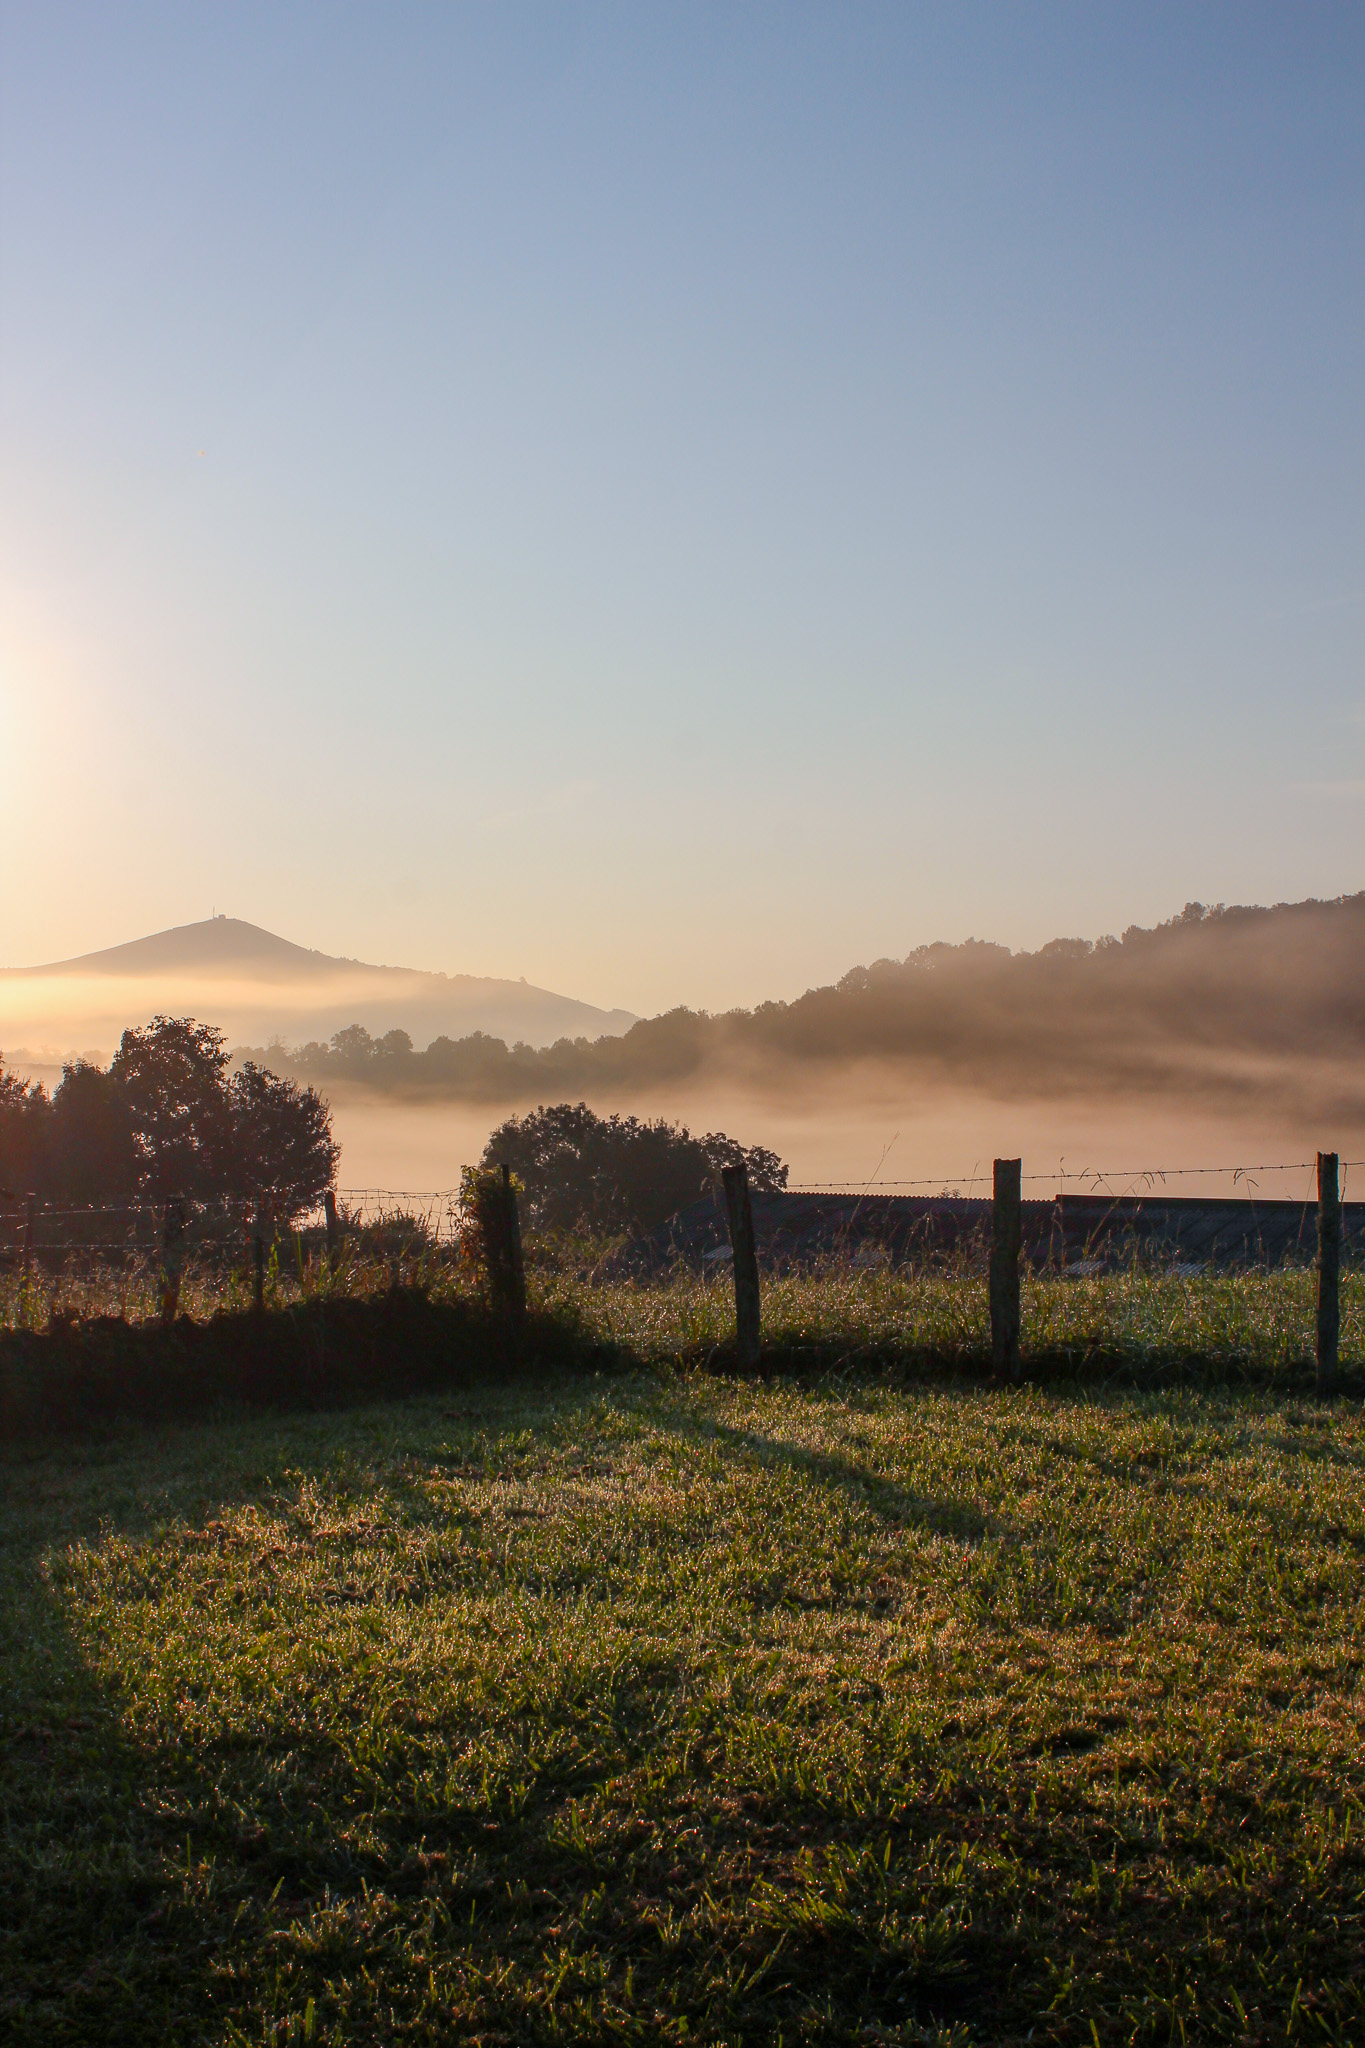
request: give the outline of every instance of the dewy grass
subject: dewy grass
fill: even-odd
[[[985,2042],[1358,2041],[1365,2037],[1362,1626],[1365,1579],[1365,1433],[1358,1408],[1250,1392],[891,1386],[853,1371],[770,1387],[666,1370],[548,1390],[449,1396],[333,1417],[266,1419],[5,1460],[0,1530],[0,2035],[21,2042]],[[900,1317],[962,1313],[862,1279],[846,1299],[769,1289],[793,1328],[883,1335]],[[615,1294],[605,1308],[634,1345],[703,1343],[724,1320],[707,1289]],[[1126,1297],[1103,1282],[1053,1303],[1067,1339],[1119,1305],[1133,1329],[1186,1327],[1178,1291]],[[1258,1298],[1234,1284],[1193,1320],[1240,1348]],[[1303,1303],[1288,1290],[1275,1345],[1299,1346]]]
[[[1083,1366],[1091,1358],[1133,1364],[1188,1360],[1240,1366],[1271,1374],[1311,1361],[1314,1354],[1316,1278],[1310,1270],[1188,1275],[1136,1271],[1078,1279],[1046,1274],[1023,1279],[1022,1334],[1024,1356]],[[833,1266],[818,1274],[763,1278],[764,1341],[775,1364],[855,1362],[868,1357],[981,1360],[990,1354],[989,1318],[985,1277],[971,1272],[869,1273]],[[667,1285],[590,1285],[568,1277],[547,1276],[541,1287],[546,1304],[572,1306],[587,1327],[648,1363],[691,1362],[733,1337],[734,1307],[728,1279],[682,1276]],[[1341,1359],[1347,1367],[1365,1362],[1365,1276],[1352,1272],[1341,1281]]]
[[[1187,1274],[1139,1269],[1086,1277],[1026,1273],[1022,1290],[1022,1341],[1025,1369],[1036,1372],[1183,1371],[1290,1379],[1311,1371],[1315,1339],[1316,1276],[1310,1268]],[[990,1354],[986,1277],[967,1263],[952,1269],[876,1271],[832,1261],[816,1272],[763,1275],[764,1354],[773,1371],[818,1370],[876,1362],[893,1367],[981,1366]],[[557,1319],[590,1356],[611,1348],[626,1364],[685,1366],[726,1357],[735,1325],[729,1276],[680,1273],[662,1282],[605,1282],[563,1266],[532,1264],[531,1306]],[[275,1311],[324,1300],[376,1300],[398,1284],[437,1302],[469,1302],[480,1295],[480,1272],[470,1261],[419,1243],[383,1257],[347,1246],[334,1261],[291,1255],[287,1241],[273,1255],[265,1275],[265,1306]],[[155,1321],[160,1313],[160,1275],[154,1260],[119,1269],[105,1266],[0,1279],[0,1331],[78,1330],[81,1319],[113,1315],[134,1323]],[[181,1282],[180,1309],[198,1322],[251,1309],[253,1280],[243,1266],[190,1265]],[[1349,1386],[1365,1364],[1365,1273],[1347,1272],[1341,1279],[1341,1363]]]

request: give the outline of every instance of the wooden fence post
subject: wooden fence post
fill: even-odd
[[[258,1313],[264,1311],[265,1231],[265,1203],[263,1197],[258,1197],[255,1206],[252,1238],[253,1260],[253,1306]]]
[[[334,1257],[338,1232],[338,1219],[335,1192],[329,1188],[324,1195],[324,1203],[326,1226],[326,1243],[329,1262]]]
[[[993,1169],[992,1239],[989,1272],[989,1298],[993,1370],[1017,1379],[1020,1369],[1021,1160],[995,1159]]]
[[[30,1279],[34,1253],[36,1248],[37,1198],[35,1192],[28,1192],[25,1197],[26,1210],[23,1249],[23,1272],[26,1287]]]
[[[526,1311],[526,1287],[518,1207],[509,1163],[503,1162],[500,1171],[500,1182],[487,1187],[482,1216],[491,1302],[495,1310],[517,1324],[524,1319]]]
[[[1339,1307],[1340,1220],[1338,1154],[1318,1152],[1317,1159],[1318,1211],[1318,1278],[1316,1332],[1316,1382],[1319,1395],[1333,1392],[1338,1360],[1340,1320]]]
[[[729,1233],[732,1251],[736,1314],[736,1348],[740,1364],[750,1370],[758,1365],[761,1351],[761,1309],[755,1238],[746,1166],[743,1162],[722,1168]]]
[[[185,1204],[181,1198],[168,1198],[164,1204],[162,1244],[162,1285],[161,1316],[164,1323],[173,1323],[178,1311],[180,1286],[184,1260]]]

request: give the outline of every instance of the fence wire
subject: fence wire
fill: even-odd
[[[1176,1179],[1218,1177],[1255,1186],[1253,1177],[1267,1174],[1316,1173],[1317,1160],[1191,1167],[1159,1167],[1116,1169],[1067,1169],[1061,1166],[1046,1171],[1021,1174],[1021,1181],[1030,1184],[1051,1183],[1064,1193],[1068,1184],[1090,1188],[1097,1193],[1116,1194],[1115,1182],[1123,1182],[1129,1189],[1157,1186]],[[875,1194],[884,1191],[927,1189],[946,1198],[966,1186],[992,1186],[993,1173],[974,1171],[964,1175],[941,1174],[910,1179],[850,1179],[791,1183],[785,1191],[791,1193]],[[1365,1166],[1365,1161],[1338,1160],[1338,1169],[1343,1178],[1351,1167]]]
[[[0,1191],[0,1256],[12,1261],[20,1253],[154,1254],[162,1248],[168,1206],[163,1200],[84,1208],[36,1204],[30,1225],[27,1198]],[[1060,1197],[1070,1189],[1122,1201],[1152,1194],[1166,1184],[1218,1177],[1246,1190],[1246,1199],[1255,1201],[1261,1176],[1315,1173],[1316,1159],[1300,1161],[1119,1169],[1057,1168],[1021,1175],[1022,1183],[1053,1186]],[[341,1230],[408,1229],[430,1245],[455,1244],[465,1221],[459,1186],[425,1189],[368,1186],[338,1188],[333,1192]],[[975,1169],[969,1174],[799,1182],[782,1190],[789,1195],[834,1195],[862,1199],[920,1192],[945,1201],[964,1198],[964,1190],[991,1188],[993,1174]],[[187,1204],[183,1241],[186,1253],[243,1245],[256,1229],[251,1201],[236,1198]],[[327,1227],[323,1203],[285,1224],[265,1223],[270,1234],[315,1234]],[[1340,1198],[1344,1199],[1348,1172],[1365,1161],[1339,1160]],[[1311,1187],[1287,1199],[1312,1204],[1316,1191]]]

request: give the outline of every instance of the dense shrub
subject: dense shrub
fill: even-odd
[[[774,1192],[786,1187],[788,1169],[775,1154],[761,1147],[747,1148],[720,1132],[695,1138],[685,1126],[614,1115],[602,1119],[585,1106],[564,1103],[509,1118],[492,1133],[482,1157],[484,1167],[508,1164],[519,1181],[526,1220],[532,1228],[608,1234],[651,1229],[714,1186],[722,1166],[744,1162],[754,1191]]]

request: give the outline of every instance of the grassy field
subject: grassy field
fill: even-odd
[[[1025,1272],[1022,1289],[1022,1337],[1025,1354],[1068,1370],[1091,1361],[1165,1370],[1184,1364],[1230,1368],[1274,1379],[1304,1368],[1314,1355],[1316,1276],[1310,1268],[1187,1274],[1138,1268],[1084,1278]],[[837,1261],[818,1271],[763,1278],[764,1338],[772,1361],[783,1370],[919,1357],[943,1363],[983,1361],[990,1353],[985,1270],[966,1261],[944,1268],[868,1271]],[[707,1279],[683,1271],[665,1284],[601,1283],[569,1263],[533,1263],[529,1282],[533,1304],[636,1364],[671,1365],[701,1362],[733,1335],[734,1297],[727,1273]],[[334,1299],[373,1299],[397,1281],[438,1303],[474,1299],[482,1292],[482,1274],[467,1259],[419,1246],[408,1255],[374,1256],[348,1249],[335,1264],[296,1265],[285,1246],[276,1251],[266,1285],[267,1306],[280,1309]],[[0,1275],[0,1332],[47,1329],[56,1318],[107,1315],[153,1320],[160,1310],[158,1268],[152,1260],[120,1272],[102,1267],[24,1280],[15,1273]],[[250,1309],[251,1281],[240,1269],[190,1266],[181,1289],[181,1310],[200,1321]],[[1365,1272],[1347,1271],[1341,1277],[1341,1360],[1348,1372],[1365,1367]]]
[[[1189,2042],[1365,2040],[1364,1433],[1358,1408],[1267,1389],[978,1385],[877,1375],[851,1355],[841,1372],[765,1387],[662,1367],[313,1417],[265,1418],[4,1456],[0,1570],[0,2038],[24,2042]],[[623,1295],[613,1312],[664,1356],[703,1342],[705,1303]],[[861,1321],[839,1311],[849,1354],[874,1340],[890,1283],[860,1281]]]

